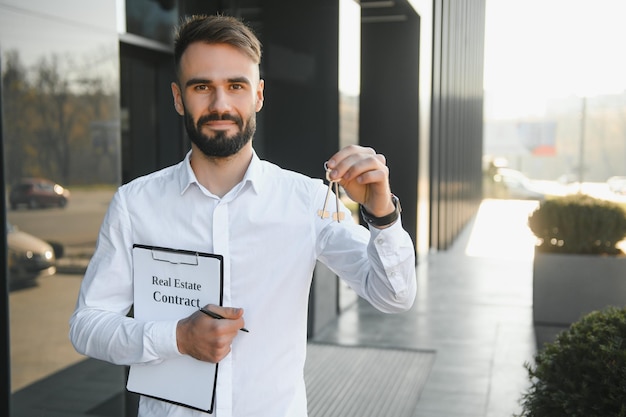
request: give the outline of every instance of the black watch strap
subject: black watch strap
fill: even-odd
[[[380,227],[389,225],[393,223],[398,219],[401,212],[401,206],[399,200],[396,196],[392,194],[391,197],[393,203],[396,209],[391,213],[385,216],[379,217],[374,216],[368,212],[361,204],[360,208],[361,216],[366,223],[370,225]]]

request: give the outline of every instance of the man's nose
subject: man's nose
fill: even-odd
[[[218,88],[214,90],[211,102],[210,101],[210,106],[209,110],[213,112],[222,113],[230,110],[230,105],[228,95],[225,90],[221,89],[222,88]]]

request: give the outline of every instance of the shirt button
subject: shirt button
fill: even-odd
[[[380,238],[378,240],[377,238],[377,242],[380,246],[381,245],[384,243],[384,239]]]

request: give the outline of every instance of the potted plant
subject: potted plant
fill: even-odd
[[[534,366],[525,363],[531,384],[527,391],[521,396],[522,414],[516,417],[604,417],[609,416],[626,417],[626,337],[626,310],[608,306],[607,310],[591,312],[559,334],[554,342],[546,344],[535,356]]]
[[[626,304],[626,256],[616,245],[626,237],[626,211],[617,203],[592,197],[582,194],[575,194],[542,201],[537,209],[529,215],[528,225],[538,239],[533,265],[533,315],[535,324],[557,326],[567,326],[576,321],[585,314],[610,305],[621,306]]]

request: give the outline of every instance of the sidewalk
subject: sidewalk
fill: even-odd
[[[527,217],[537,203],[533,201],[484,200],[477,216],[466,227],[452,248],[447,251],[430,254],[418,267],[418,297],[414,306],[409,312],[397,315],[383,315],[364,302],[358,302],[316,337],[315,341],[354,345],[393,347],[436,351],[436,356],[432,369],[417,405],[414,417],[506,417],[520,412],[518,400],[528,384],[527,374],[522,364],[532,361],[536,348],[535,336],[532,322],[532,261],[534,240],[526,226]]]

